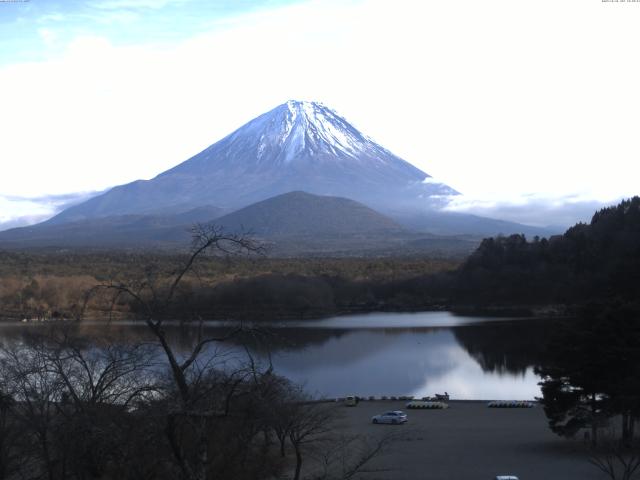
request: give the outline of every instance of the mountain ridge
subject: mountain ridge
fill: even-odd
[[[12,229],[0,233],[0,248],[15,249],[49,248],[136,249],[184,250],[191,244],[190,230],[194,223],[212,223],[230,233],[250,234],[268,247],[269,253],[276,256],[352,256],[393,256],[414,255],[457,256],[469,254],[480,241],[480,237],[463,231],[454,233],[467,223],[465,219],[456,219],[461,225],[451,225],[447,217],[443,220],[436,217],[430,229],[453,232],[446,235],[406,228],[402,220],[390,217],[351,199],[310,194],[306,192],[296,191],[269,198],[230,213],[213,206],[204,206],[178,214],[152,215],[119,215],[62,223],[45,222],[35,226]],[[513,224],[510,229],[523,232],[520,225]],[[504,227],[505,222],[498,222],[497,226]]]
[[[0,247],[10,249],[52,248],[137,249],[183,250],[190,245],[190,227],[195,223],[212,223],[230,233],[249,234],[266,246],[271,254],[279,256],[384,256],[414,254],[459,255],[470,253],[480,239],[444,237],[408,231],[393,220],[361,203],[346,198],[315,195],[298,191],[279,195],[216,218],[210,218],[210,213],[217,214],[222,211],[214,207],[199,209],[176,215],[125,215],[105,217],[66,223],[43,223],[39,225],[0,232]]]

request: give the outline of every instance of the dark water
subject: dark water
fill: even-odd
[[[327,397],[351,395],[370,396],[414,395],[420,397],[447,391],[454,399],[531,399],[541,394],[532,368],[541,357],[545,336],[553,326],[553,320],[499,319],[455,316],[445,311],[403,314],[370,314],[331,318],[323,320],[261,325],[258,333],[217,345],[205,354],[216,355],[218,365],[233,364],[246,358],[245,345],[255,359],[265,364],[271,359],[276,372],[304,385],[311,394]],[[106,325],[89,323],[72,327],[80,333],[88,335],[109,335],[116,341],[152,340],[143,325],[130,322]],[[173,325],[166,328],[176,349],[186,352],[198,337],[198,328]],[[9,343],[26,340],[28,332],[40,331],[48,327],[40,325],[11,324],[0,327],[0,340]],[[217,323],[206,323],[204,335],[223,335],[226,328]]]

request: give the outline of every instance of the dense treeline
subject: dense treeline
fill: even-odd
[[[422,256],[349,258],[296,258],[260,256],[236,257],[215,256],[211,255],[200,259],[197,267],[199,275],[205,278],[219,278],[223,280],[260,274],[338,275],[353,280],[363,279],[406,278],[425,273],[455,269],[460,263],[459,259],[434,258]],[[91,275],[100,281],[111,279],[118,275],[132,277],[140,274],[142,268],[153,265],[162,270],[170,270],[183,263],[189,252],[173,254],[159,251],[137,252],[114,250],[106,250],[95,252],[78,249],[45,252],[27,251],[21,252],[0,250],[0,277],[71,277],[85,275]]]
[[[442,308],[446,299],[431,295],[422,288],[417,288],[412,279],[392,281],[374,280],[353,280],[340,276],[314,276],[294,274],[267,274],[221,283],[212,288],[186,288],[181,290],[176,302],[165,312],[171,318],[189,318],[197,314],[212,319],[245,319],[249,320],[278,319],[307,319],[346,313],[381,311],[415,311]]]
[[[635,437],[635,426],[640,415],[640,387],[638,383],[640,376],[640,309],[636,306],[592,303],[580,308],[577,320],[558,322],[552,335],[548,336],[536,373],[541,376],[542,403],[552,431],[562,436],[571,437],[584,430],[593,445],[597,445],[601,431],[618,436],[624,447],[639,447]]]
[[[528,241],[521,235],[485,239],[455,275],[455,288],[451,295],[458,303],[481,303],[528,304],[535,303],[578,304],[595,299],[633,301],[640,298],[640,197],[635,197],[616,206],[603,209],[595,213],[590,224],[578,224],[568,230],[564,235]]]

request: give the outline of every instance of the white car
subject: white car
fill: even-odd
[[[507,475],[500,475],[495,477],[495,480],[519,480],[517,476]]]
[[[372,416],[372,423],[376,424],[380,423],[395,424],[407,423],[407,415],[401,411],[397,410],[395,411],[388,411],[378,415]]]

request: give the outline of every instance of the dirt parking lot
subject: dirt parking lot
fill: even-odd
[[[381,436],[389,432],[403,432],[402,438],[390,446],[387,453],[375,460],[373,466],[391,469],[382,473],[370,474],[362,478],[433,480],[493,480],[496,475],[517,475],[520,480],[600,480],[606,478],[588,462],[582,442],[565,440],[549,431],[543,409],[539,406],[529,409],[501,409],[487,408],[487,402],[450,402],[450,408],[445,410],[407,410],[403,401],[364,401],[353,407],[339,406],[344,413],[341,425],[347,433]],[[376,414],[395,409],[404,410],[408,415],[408,423],[403,425],[373,425],[370,418]]]

